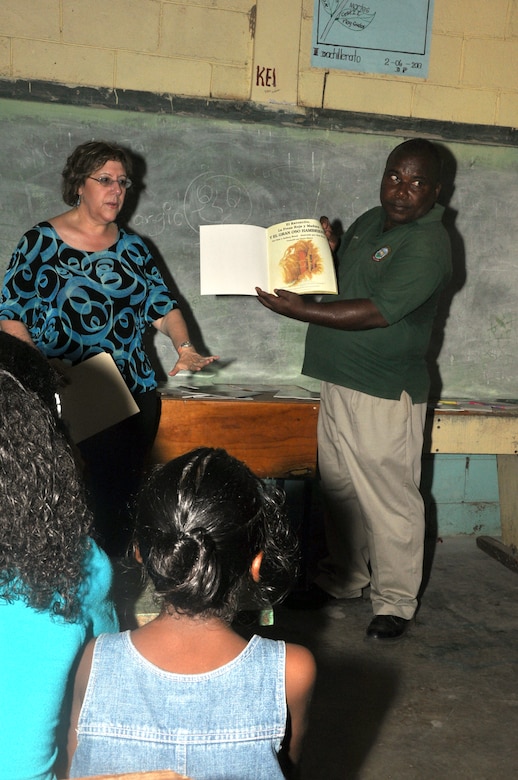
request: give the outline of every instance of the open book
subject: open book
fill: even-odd
[[[331,250],[323,229],[317,219],[299,219],[276,224],[268,228],[242,224],[204,225],[200,227],[200,290],[202,295],[232,294],[237,295],[256,295],[255,286],[271,293],[278,288],[287,289],[300,294],[311,293],[316,294],[337,293],[336,275]]]

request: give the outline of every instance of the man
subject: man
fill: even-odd
[[[425,359],[439,295],[451,276],[451,248],[442,220],[444,208],[436,203],[440,190],[441,157],[435,145],[424,139],[412,139],[397,146],[388,157],[381,182],[379,206],[364,213],[346,232],[337,251],[339,296],[327,296],[320,302],[279,289],[274,296],[256,288],[260,303],[275,312],[308,323],[303,373],[322,380],[318,432],[319,469],[326,506],[326,536],[329,551],[307,596],[314,607],[335,598],[358,599],[369,585],[374,617],[367,629],[367,638],[384,641],[400,639],[414,617],[422,574],[424,542],[424,505],[419,489],[424,426],[429,380]],[[336,245],[328,218],[321,219],[333,249]]]

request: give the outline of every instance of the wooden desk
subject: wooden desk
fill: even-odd
[[[481,412],[435,410],[429,414],[425,431],[425,452],[436,453],[483,454],[496,454],[497,465],[502,542],[483,536],[477,538],[477,543],[483,550],[499,560],[511,569],[518,571],[518,412],[506,411]]]
[[[488,454],[517,456],[518,452],[518,412],[478,412],[438,410],[430,410],[425,433],[425,451],[433,454],[437,453],[466,454]]]
[[[162,416],[153,452],[154,462],[163,462],[199,446],[223,447],[231,454],[243,461],[259,476],[276,478],[311,477],[316,473],[317,451],[316,429],[318,414],[318,401],[275,399],[272,395],[264,394],[252,400],[186,399],[168,396],[164,393],[162,397]],[[425,431],[425,453],[492,454],[497,455],[502,542],[516,552],[518,545],[518,412],[464,412],[430,410]]]
[[[252,400],[214,399],[189,399],[173,398],[162,394],[162,411],[160,425],[153,450],[152,459],[156,462],[164,462],[199,446],[222,447],[235,457],[244,462],[260,477],[285,478],[314,476],[316,469],[317,447],[316,431],[319,403],[314,401],[276,399],[270,394],[264,394]]]

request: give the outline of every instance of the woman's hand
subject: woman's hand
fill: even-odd
[[[194,347],[185,347],[180,349],[178,359],[175,365],[169,373],[169,376],[174,376],[179,372],[183,370],[189,371],[194,373],[201,370],[211,363],[219,359],[219,356],[203,356],[198,353],[197,352]]]
[[[155,328],[169,337],[178,353],[178,359],[172,370],[168,372],[170,376],[174,376],[183,370],[193,372],[197,372],[201,370],[211,363],[219,359],[219,356],[203,356],[198,353],[195,348],[190,342],[189,335],[185,321],[181,312],[178,308],[174,308],[163,317],[153,322]]]

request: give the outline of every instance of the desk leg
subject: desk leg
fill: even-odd
[[[301,555],[299,581],[297,589],[306,590],[309,584],[309,572],[308,570],[311,559],[311,543],[313,530],[312,523],[313,499],[313,477],[302,477],[302,507],[296,507],[297,515],[296,527],[300,546],[300,557]],[[276,479],[276,485],[283,491],[285,487],[285,479]],[[300,476],[293,479],[299,482]],[[301,514],[297,514],[300,508]]]
[[[313,479],[305,478],[303,488],[303,511],[301,535],[302,579],[303,585],[306,590],[309,586],[309,567],[311,560],[311,545],[313,530],[312,522],[313,514]]]
[[[477,537],[477,546],[512,570],[518,572],[518,457],[514,455],[497,455],[497,465],[499,489],[501,529],[502,533],[502,541],[486,536]]]
[[[518,456],[514,455],[497,455],[497,463],[502,539],[503,544],[516,551],[518,547]]]

